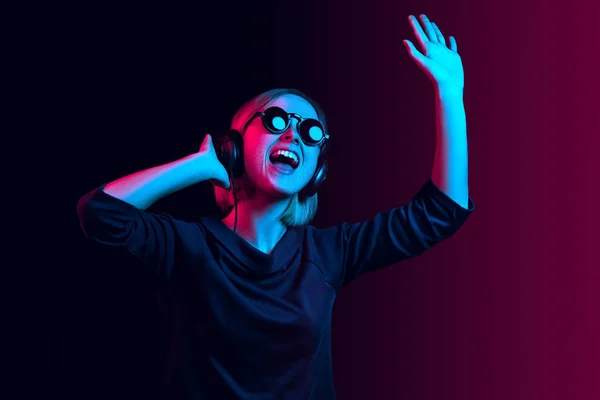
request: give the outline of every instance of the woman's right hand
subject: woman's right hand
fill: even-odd
[[[226,169],[218,159],[213,143],[212,138],[210,134],[206,134],[198,153],[208,163],[212,166],[212,174],[213,178],[208,181],[219,187],[226,189],[230,189],[230,180]]]

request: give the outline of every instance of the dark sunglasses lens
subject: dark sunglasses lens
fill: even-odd
[[[273,107],[265,110],[264,124],[265,123],[269,129],[278,132],[283,131],[287,128],[288,122],[288,117],[287,113],[283,110],[277,107]]]
[[[301,123],[300,133],[304,140],[310,143],[317,143],[321,141],[324,137],[324,133],[323,128],[319,121],[312,119],[307,119]]]

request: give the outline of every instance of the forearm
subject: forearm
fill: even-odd
[[[436,145],[433,169],[431,178],[435,185],[463,208],[468,208],[468,161],[466,115],[464,105],[462,92],[447,91],[436,89]]]
[[[200,153],[196,153],[172,162],[133,173],[109,183],[103,189],[107,194],[120,199],[136,207],[141,210],[145,210],[158,200],[170,194],[202,181],[212,179],[212,169]]]

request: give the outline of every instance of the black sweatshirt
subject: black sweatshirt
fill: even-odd
[[[308,226],[288,229],[271,254],[265,254],[251,245],[213,216],[195,222],[186,222],[167,215],[143,211],[104,192],[102,187],[93,190],[80,199],[77,209],[83,231],[87,238],[119,252],[137,257],[156,270],[160,280],[172,295],[170,302],[177,315],[172,321],[171,357],[165,364],[165,387],[171,399],[334,399],[331,351],[331,323],[332,309],[338,290],[365,272],[376,270],[418,255],[456,232],[474,210],[473,200],[469,198],[468,209],[462,208],[429,180],[407,205],[377,214],[373,219],[359,223],[346,223],[323,229]]]

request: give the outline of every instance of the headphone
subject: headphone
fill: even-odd
[[[216,135],[214,145],[218,160],[223,164],[231,180],[234,197],[235,215],[234,231],[235,233],[237,222],[237,204],[236,191],[234,179],[242,177],[245,172],[243,150],[243,138],[241,133],[236,130],[229,130],[225,133]],[[299,193],[300,199],[305,199],[312,196],[317,193],[327,178],[328,164],[325,154],[329,144],[328,140],[321,149],[315,172],[308,183]]]

